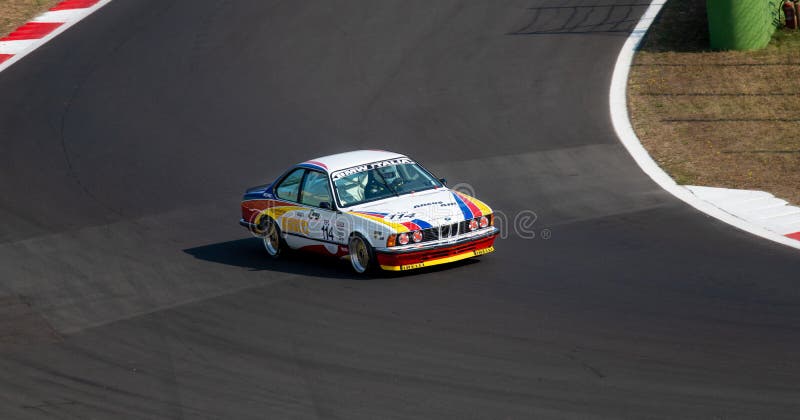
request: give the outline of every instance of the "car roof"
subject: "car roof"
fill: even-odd
[[[299,164],[301,166],[309,166],[318,169],[323,169],[329,173],[343,169],[374,162],[391,159],[406,157],[404,155],[392,152],[380,150],[357,150],[315,158]]]

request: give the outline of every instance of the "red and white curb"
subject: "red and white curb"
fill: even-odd
[[[65,31],[73,25],[113,0],[64,0],[49,10],[23,25],[7,36],[0,38],[0,71],[4,70],[34,50]]]
[[[732,189],[697,186],[685,186],[698,198],[707,202],[740,219],[776,233],[800,241],[800,208],[788,205],[787,201],[777,198],[765,191]]]
[[[795,207],[787,206],[785,201],[776,198],[767,193],[758,191],[746,191],[739,193],[734,190],[716,191],[720,189],[705,187],[686,187],[679,185],[665,172],[660,168],[640,142],[630,123],[626,97],[628,77],[635,52],[645,34],[665,3],[664,0],[653,0],[627,39],[618,57],[612,78],[609,100],[612,123],[621,142],[644,172],[665,190],[693,207],[717,219],[750,233],[796,249],[800,249],[800,227],[794,223]],[[790,232],[796,226],[797,230]]]

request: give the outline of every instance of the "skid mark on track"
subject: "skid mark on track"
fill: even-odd
[[[587,363],[580,359],[574,354],[565,354],[565,357],[577,363],[585,370],[593,375],[599,379],[603,379],[606,378],[606,375],[602,373],[599,369]],[[573,350],[573,353],[578,351],[577,350]]]
[[[25,296],[7,296],[0,296],[0,352],[21,350],[28,346],[46,343],[57,343],[61,341],[61,337],[43,317],[32,309],[31,304]]]
[[[214,51],[224,47],[224,39],[220,37],[216,31],[219,24],[225,23],[232,5],[232,0],[220,0],[214,3],[213,9],[203,19],[201,23],[200,28],[195,34],[189,54],[189,59],[192,64],[202,64]]]
[[[146,31],[148,23],[143,19],[143,23],[135,27],[107,54],[94,56],[79,79],[75,81],[75,86],[65,102],[60,116],[59,139],[64,159],[69,175],[87,197],[116,216],[124,217],[123,211],[105,202],[93,193],[80,177],[73,161],[70,156],[66,132],[67,118],[74,104],[88,81],[100,67],[102,62],[107,62],[108,58],[116,55],[121,51],[137,36]],[[172,1],[164,1],[160,3],[160,8],[155,9],[151,12],[156,16],[164,13],[176,5],[174,0]]]
[[[648,6],[650,4],[631,3],[627,4],[566,5],[562,4],[550,6],[535,6],[527,9],[532,15],[528,22],[522,25],[518,29],[508,33],[510,35],[544,35],[567,34],[622,34],[627,35],[637,20],[631,17],[635,13]]]

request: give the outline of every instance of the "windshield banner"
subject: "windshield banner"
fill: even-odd
[[[378,168],[403,164],[414,164],[413,160],[403,157],[405,158],[398,158],[381,161],[353,167],[337,171],[331,174],[331,179],[334,181],[343,177],[354,175],[354,174]]]

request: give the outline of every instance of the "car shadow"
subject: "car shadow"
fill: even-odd
[[[379,271],[362,275],[358,275],[352,271],[348,261],[332,257],[327,257],[317,254],[299,251],[293,251],[282,254],[280,258],[274,259],[268,256],[260,241],[255,238],[245,238],[211,244],[182,250],[187,254],[200,260],[248,269],[252,271],[272,271],[334,279],[359,280],[402,278],[408,278],[424,275],[431,275],[447,270],[479,263],[479,261],[472,259],[463,260],[441,265],[403,272]]]

